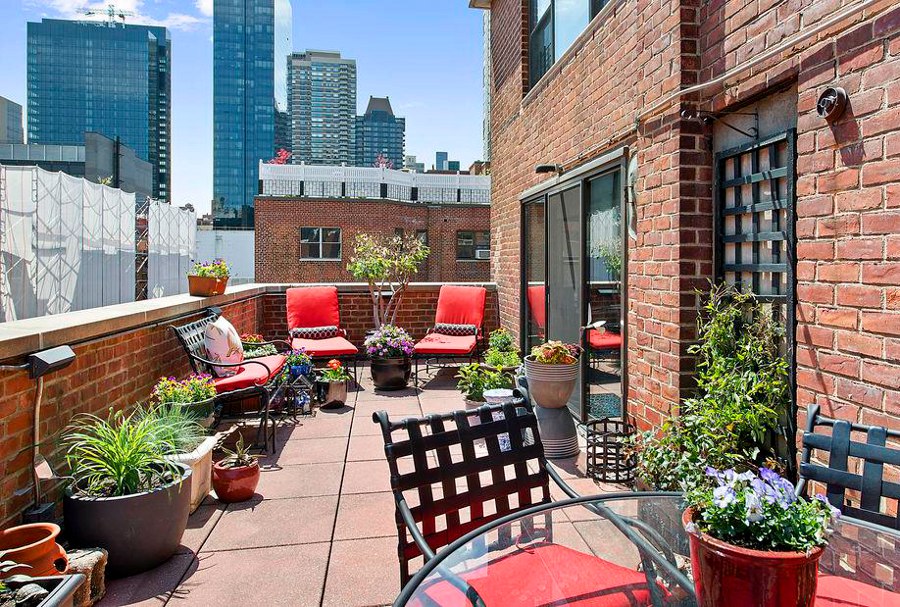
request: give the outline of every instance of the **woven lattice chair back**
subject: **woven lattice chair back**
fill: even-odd
[[[533,411],[520,404],[484,405],[478,409],[392,422],[384,411],[373,414],[373,419],[381,425],[390,470],[392,491],[398,500],[396,519],[399,539],[398,552],[403,584],[409,579],[409,561],[420,556],[421,552],[407,531],[400,510],[400,497],[404,500],[431,550],[437,551],[470,531],[509,513],[550,501],[549,477]],[[542,531],[549,539],[549,520]]]
[[[807,427],[803,437],[803,449],[800,467],[801,480],[798,489],[810,493],[823,492],[832,505],[841,509],[844,515],[895,529],[900,529],[900,484],[896,480],[900,475],[900,432],[877,426],[867,426],[821,416],[818,404],[809,407]],[[808,483],[814,483],[815,487],[807,488]]]
[[[172,327],[179,341],[186,351],[193,356],[203,358],[207,358],[207,353],[205,345],[205,331],[206,327],[217,319],[219,315],[211,314],[209,316],[178,327]],[[212,374],[212,369],[207,365],[190,357],[190,363],[192,368],[195,373],[205,373]]]

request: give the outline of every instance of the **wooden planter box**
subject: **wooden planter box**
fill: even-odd
[[[224,293],[228,282],[228,278],[221,279],[214,277],[204,277],[188,275],[189,290],[189,294],[193,296],[198,296],[207,297],[216,295],[220,295]]]

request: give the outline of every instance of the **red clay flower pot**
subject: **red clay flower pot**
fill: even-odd
[[[814,606],[818,576],[817,568],[824,549],[818,546],[808,554],[801,552],[783,552],[754,550],[736,546],[695,531],[688,533],[695,588],[699,607],[810,607]],[[694,519],[694,510],[690,508],[683,513],[682,521],[685,526]]]
[[[204,277],[192,275],[188,275],[189,291],[189,295],[194,296],[201,296],[205,297],[224,294],[229,278]]]
[[[219,500],[226,503],[231,503],[245,501],[251,498],[254,494],[260,479],[260,470],[258,462],[254,461],[251,466],[231,467],[223,466],[218,462],[213,465],[212,480],[214,489]]]
[[[68,560],[65,552],[56,540],[60,532],[60,527],[51,523],[32,523],[9,528],[0,532],[0,552],[5,552],[3,559],[30,566],[30,568],[19,568],[9,571],[6,575],[0,574],[0,579],[16,574],[23,574],[33,577],[57,575],[65,572],[68,566]]]

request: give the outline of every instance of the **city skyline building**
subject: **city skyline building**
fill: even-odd
[[[448,156],[448,152],[437,151],[435,154],[435,161],[434,170],[447,170]]]
[[[425,167],[424,163],[418,162],[416,155],[405,155],[404,158],[403,169],[409,171],[422,173],[425,171]]]
[[[21,105],[7,98],[0,96],[0,144],[24,144],[23,117],[23,109]]]
[[[327,165],[353,165],[356,161],[356,126],[357,68],[355,59],[342,58],[340,52],[332,51],[308,50],[291,54],[287,64],[288,80],[288,108],[291,123],[292,163],[301,163]]]
[[[153,165],[152,196],[166,202],[171,201],[171,42],[165,27],[124,24],[113,21],[103,22],[44,19],[27,23],[27,131],[29,144],[83,145],[86,132],[96,132],[133,149],[138,157]]]
[[[390,103],[389,97],[376,97],[370,96],[365,113],[356,117],[356,166],[372,166],[380,155],[389,162],[392,168],[399,169],[404,165],[405,133],[405,118],[395,116]]]
[[[213,215],[217,224],[230,227],[248,228],[253,226],[252,202],[258,190],[258,166],[260,160],[266,161],[274,157],[278,145],[286,147],[288,101],[287,84],[287,62],[291,52],[292,8],[290,0],[216,0],[214,4],[213,97],[213,157]]]

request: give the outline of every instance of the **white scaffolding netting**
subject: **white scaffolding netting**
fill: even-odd
[[[135,195],[60,173],[52,173],[36,167],[0,167],[0,321],[10,321],[133,301],[135,288]]]
[[[186,276],[191,266],[196,248],[196,217],[194,212],[182,209],[158,202],[151,202],[148,213],[148,298],[155,298],[187,292],[187,281]]]

